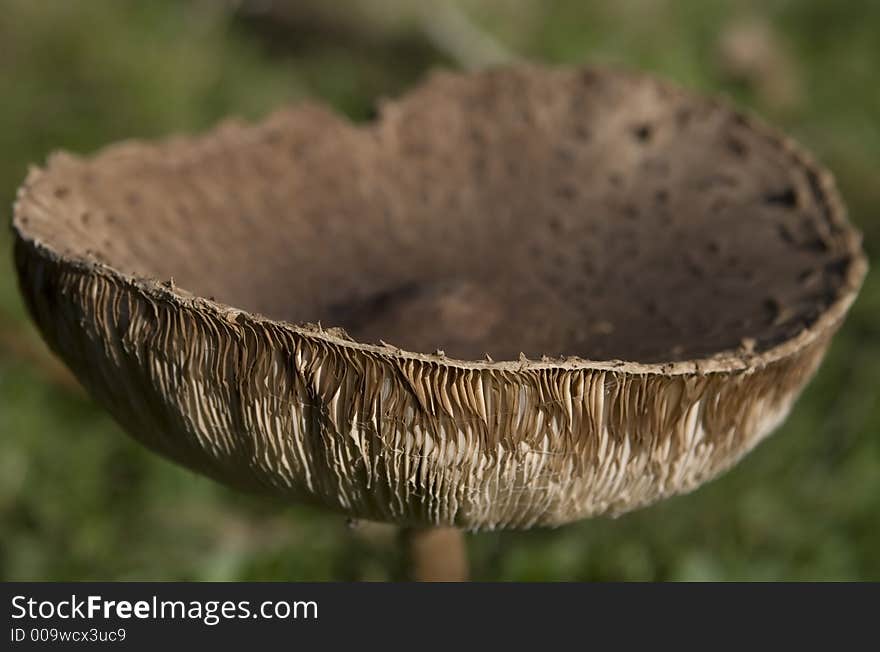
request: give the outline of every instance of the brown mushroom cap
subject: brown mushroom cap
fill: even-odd
[[[95,396],[137,438],[160,453],[225,482],[323,504],[358,517],[412,524],[491,528],[557,524],[601,513],[619,513],[696,486],[733,464],[780,422],[818,365],[867,271],[858,233],[848,224],[831,176],[791,141],[726,106],[644,76],[598,69],[551,69],[523,66],[468,75],[440,73],[405,98],[384,105],[378,121],[358,127],[315,105],[279,112],[255,127],[229,122],[202,138],[116,145],[86,160],[61,153],[27,178],[15,209],[16,259],[23,293],[45,338]]]

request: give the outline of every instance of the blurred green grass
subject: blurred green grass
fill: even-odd
[[[0,580],[156,579],[249,580],[385,579],[398,577],[401,561],[391,529],[372,525],[350,531],[338,516],[234,493],[151,455],[130,440],[53,365],[24,314],[9,261],[10,239],[6,231],[0,237],[4,269],[0,277]],[[203,129],[228,113],[255,119],[281,104],[308,96],[323,99],[355,119],[367,117],[376,98],[401,93],[433,65],[454,66],[456,61],[407,20],[341,25],[289,16],[284,24],[230,10],[225,2],[199,1],[72,0],[68,2],[0,1],[0,200],[9,207],[28,167],[59,147],[87,153],[112,140]],[[880,579],[880,283],[872,273],[822,369],[783,427],[727,475],[694,493],[615,520],[598,519],[553,530],[475,535],[468,537],[476,580],[809,580]],[[787,0],[724,2],[643,0],[585,3],[573,0],[461,0],[466,15],[518,56],[545,62],[609,61],[656,72],[700,90],[726,94],[788,131],[816,152],[835,172],[874,264],[880,239],[880,39],[880,3],[872,1]],[[743,41],[764,57],[751,61],[736,50]],[[363,12],[383,3],[358,0]]]

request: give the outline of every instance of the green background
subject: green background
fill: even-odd
[[[282,104],[308,97],[322,99],[356,120],[368,117],[376,98],[402,93],[433,66],[458,67],[473,62],[437,35],[411,2],[384,0],[275,2],[274,14],[259,13],[259,1],[0,0],[0,203],[9,208],[30,163],[39,164],[53,148],[89,152],[113,140],[203,129],[229,113],[256,119]],[[393,528],[368,524],[350,530],[339,516],[235,493],[149,454],[128,438],[82,391],[45,349],[23,312],[10,260],[11,238],[4,228],[0,242],[0,580],[147,579],[378,580],[399,578],[402,564]],[[553,530],[467,536],[476,580],[880,580],[880,280],[872,273],[822,368],[783,427],[727,475],[693,493],[615,520],[597,519]],[[672,1],[464,0],[457,4],[467,30],[478,30],[517,57],[547,62],[614,62],[658,73],[696,89],[727,95],[797,137],[834,170],[874,266],[880,240],[880,3],[873,0]]]

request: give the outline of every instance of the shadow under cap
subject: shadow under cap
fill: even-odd
[[[320,503],[355,516],[411,524],[490,528],[556,524],[600,513],[617,513],[696,486],[733,463],[779,422],[814,371],[861,283],[867,265],[830,176],[794,143],[726,106],[641,75],[597,69],[547,69],[523,66],[468,75],[440,73],[401,100],[385,103],[377,121],[358,127],[313,104],[283,111],[254,127],[228,122],[204,137],[114,145],[88,160],[60,154],[29,176],[15,209],[16,257],[23,293],[46,339],[102,404],[147,446],[221,480]]]

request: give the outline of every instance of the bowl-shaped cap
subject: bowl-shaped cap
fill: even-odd
[[[160,453],[222,481],[317,503],[360,517],[410,524],[452,524],[469,528],[521,528],[628,510],[697,486],[728,467],[778,425],[815,369],[867,270],[858,235],[847,223],[831,177],[793,142],[724,105],[643,76],[595,69],[550,70],[526,66],[467,75],[440,73],[405,98],[383,105],[379,119],[359,127],[311,104],[279,113],[254,127],[229,122],[204,137],[115,145],[88,159],[57,154],[22,187],[14,216],[17,270],[29,308],[47,341],[97,399],[138,439]]]

